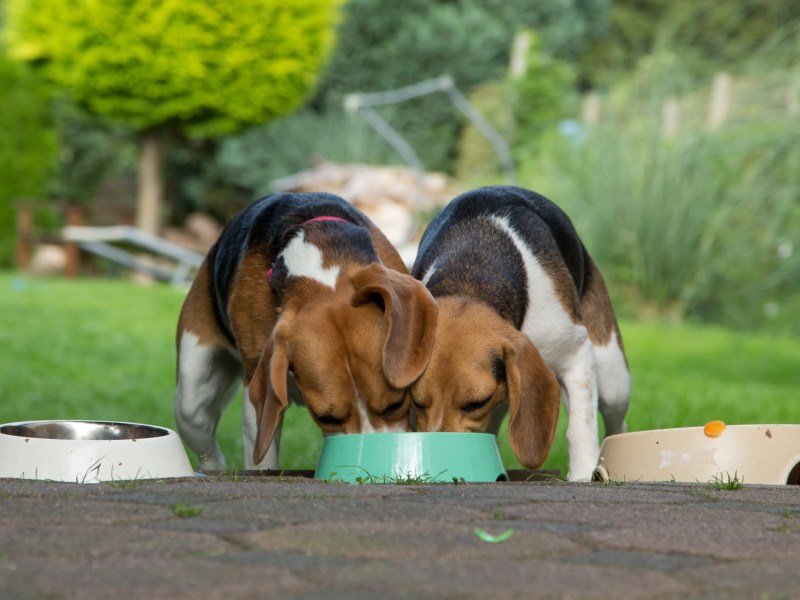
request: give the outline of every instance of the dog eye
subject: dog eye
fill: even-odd
[[[315,419],[321,424],[324,425],[337,426],[342,424],[344,421],[332,415],[315,415]]]
[[[492,394],[483,400],[472,402],[461,407],[462,411],[467,413],[474,412],[486,406],[492,399]]]
[[[400,400],[388,406],[382,411],[381,415],[387,415],[398,410],[404,406],[406,397],[405,398],[405,394]]]
[[[427,407],[416,400],[415,400],[412,395],[411,399],[412,403],[416,409],[422,410],[426,410]]]

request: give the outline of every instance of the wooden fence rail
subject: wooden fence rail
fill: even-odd
[[[54,215],[56,220],[66,226],[79,226],[84,222],[82,206],[70,203],[45,204],[40,202],[22,201],[17,205],[16,232],[16,243],[15,256],[17,269],[22,270],[29,267],[35,247],[40,244],[64,244],[66,261],[65,270],[65,277],[74,278],[78,276],[80,271],[80,250],[74,242],[64,242],[60,233],[60,227],[56,230],[37,228],[35,216],[38,211],[46,212]]]
[[[671,95],[663,100],[660,113],[661,131],[665,137],[673,137],[679,130],[716,129],[730,122],[750,119],[756,116],[780,115],[797,116],[800,112],[800,85],[795,74],[769,74],[758,77],[734,77],[727,73],[721,72],[715,75],[708,87],[681,96]],[[609,99],[591,91],[583,97],[581,108],[581,120],[589,126],[629,119],[631,115],[630,106],[615,108]]]

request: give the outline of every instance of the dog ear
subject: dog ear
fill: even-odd
[[[555,434],[560,408],[560,387],[553,372],[544,362],[538,351],[529,339],[523,333],[513,330],[510,342],[504,349],[504,357],[510,406],[510,413],[508,425],[508,437],[512,448],[519,461],[525,466],[532,469],[539,468],[547,457]]]
[[[353,275],[352,280],[355,290],[351,299],[352,306],[358,306],[373,302],[384,309],[384,337],[382,361],[384,374],[389,383],[396,388],[404,388],[420,377],[427,366],[433,350],[438,310],[435,300],[422,283],[410,276],[393,271],[380,264],[370,264]]]
[[[254,464],[258,464],[264,459],[280,423],[284,412],[288,405],[287,384],[289,361],[286,345],[274,336],[264,351],[249,385],[248,395],[256,410],[257,432],[253,455]]]

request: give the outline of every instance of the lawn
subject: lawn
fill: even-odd
[[[174,342],[176,318],[186,291],[164,285],[140,286],[121,280],[92,280],[28,279],[13,273],[0,273],[0,422],[42,419],[92,419],[142,422],[174,428],[172,405],[175,367]],[[716,327],[627,321],[620,323],[633,376],[633,395],[628,420],[630,430],[700,425],[715,418],[730,423],[800,423],[800,338],[737,332]],[[322,439],[303,408],[291,407],[285,418],[281,460],[282,468],[314,468]],[[243,467],[240,427],[241,401],[239,397],[225,413],[218,434],[230,468]],[[565,418],[563,410],[555,443],[545,467],[566,470]],[[518,467],[504,434],[500,436],[501,452],[509,468]]]

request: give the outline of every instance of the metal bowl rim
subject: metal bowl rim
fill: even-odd
[[[23,439],[62,442],[124,442],[134,440],[161,439],[174,434],[170,429],[155,425],[121,421],[76,419],[70,420],[55,419],[53,420],[43,420],[23,421],[0,424],[0,436],[9,439]],[[101,438],[79,437],[57,437],[37,435],[29,435],[23,432],[12,432],[14,428],[27,428],[34,429],[52,426],[70,425],[77,424],[90,426],[109,427],[118,427],[133,430],[143,430],[153,432],[149,435]]]

